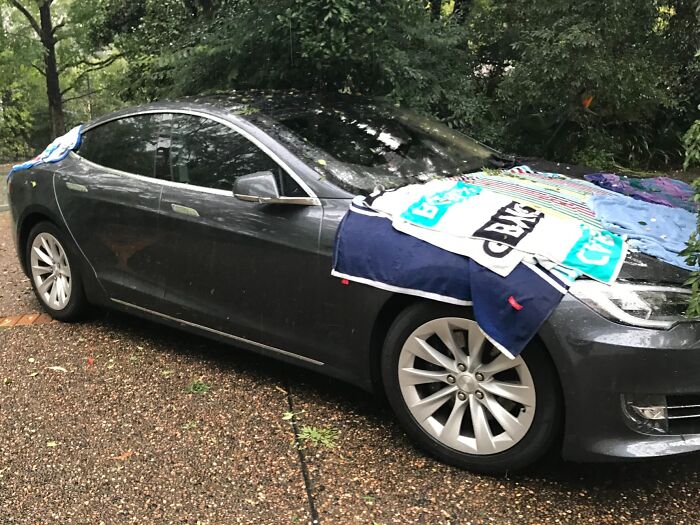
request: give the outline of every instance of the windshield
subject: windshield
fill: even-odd
[[[438,122],[400,109],[384,108],[370,104],[337,104],[331,105],[315,104],[305,108],[281,112],[273,116],[276,121],[303,141],[305,148],[311,148],[316,159],[311,159],[318,170],[328,174],[333,181],[345,189],[355,193],[370,193],[378,184],[388,189],[480,169],[495,152]]]

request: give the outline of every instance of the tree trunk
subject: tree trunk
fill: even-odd
[[[44,1],[39,8],[41,33],[40,35],[42,43],[45,49],[44,55],[46,86],[48,101],[48,106],[52,129],[53,138],[65,134],[65,121],[63,109],[63,103],[59,80],[59,74],[57,69],[54,31],[49,1]]]
[[[431,13],[431,17],[433,20],[437,20],[441,17],[442,0],[430,0]]]
[[[460,20],[464,20],[468,13],[472,0],[454,0],[454,6],[452,15]]]

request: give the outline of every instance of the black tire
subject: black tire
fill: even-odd
[[[403,311],[395,320],[390,328],[384,345],[381,363],[381,372],[386,396],[402,428],[417,445],[432,456],[446,463],[480,473],[498,474],[528,467],[544,456],[552,447],[559,435],[562,418],[562,398],[557,374],[551,359],[543,347],[534,342],[527,347],[521,355],[529,372],[535,393],[534,417],[530,416],[529,427],[524,435],[508,449],[491,454],[468,453],[446,445],[423,428],[411,412],[402,392],[399,377],[399,361],[403,346],[414,331],[431,321],[447,318],[473,319],[471,308],[426,301],[414,304]],[[466,410],[470,409],[473,396],[486,395],[478,390],[466,395],[460,386],[454,400],[448,401],[457,404],[456,396],[461,395],[462,402],[467,404]],[[501,354],[487,342],[482,346],[494,355]],[[516,405],[514,410],[516,414],[526,411]],[[440,384],[437,389],[449,388],[451,385]],[[465,385],[466,378],[462,378],[460,384]],[[443,353],[451,354],[445,346]]]
[[[78,321],[83,318],[87,307],[87,302],[80,273],[79,259],[75,245],[70,238],[66,235],[54,224],[48,221],[44,221],[35,225],[30,231],[25,248],[25,259],[31,283],[36,296],[44,310],[55,319],[66,322]],[[61,308],[52,307],[38,290],[37,284],[32,264],[32,246],[36,238],[43,233],[49,234],[57,240],[63,250],[70,269],[70,292],[66,305]]]

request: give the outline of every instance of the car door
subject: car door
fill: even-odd
[[[322,214],[321,206],[266,204],[238,200],[233,195],[233,182],[239,176],[266,171],[276,174],[280,191],[288,196],[307,196],[283,166],[258,145],[223,121],[191,115],[177,114],[173,116],[168,156],[171,170],[162,176],[168,179],[161,200],[161,228],[165,241],[168,262],[165,299],[171,316],[253,341],[299,354],[306,352],[300,327],[309,315],[316,298],[315,277],[319,271],[317,250]]]
[[[162,184],[154,178],[154,166],[159,126],[162,122],[162,115],[146,114],[110,121],[85,131],[77,154],[70,157],[56,177],[55,183],[56,195],[66,222],[72,235],[90,263],[110,298],[149,308],[162,307],[163,291],[161,245],[158,229],[158,213]]]

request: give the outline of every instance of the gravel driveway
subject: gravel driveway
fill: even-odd
[[[497,478],[475,475],[439,464],[413,448],[397,427],[384,405],[371,395],[305,371],[134,318],[98,310],[90,321],[80,324],[55,323],[0,329],[0,524],[192,523],[197,524],[259,523],[442,523],[459,524],[513,523],[657,523],[692,524],[700,522],[700,456],[630,464],[594,465],[567,464],[553,459],[529,473]],[[0,213],[0,317],[28,313],[39,309],[15,260],[7,213]]]

